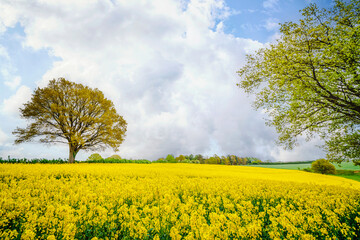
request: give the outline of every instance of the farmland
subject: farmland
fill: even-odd
[[[54,164],[0,164],[0,239],[9,239],[164,239],[267,239],[286,238],[317,239],[321,238],[354,239],[360,237],[360,183],[348,179],[300,171],[234,166],[186,164]]]
[[[311,166],[311,163],[298,163],[294,164],[290,163],[286,163],[282,164],[271,164],[253,165],[251,166],[255,166],[267,168],[286,169],[290,169],[299,170],[312,167]],[[344,162],[339,165],[335,163],[333,164],[337,170],[345,170],[360,171],[360,166],[356,166],[351,162]]]
[[[351,162],[344,162],[339,165],[339,164],[334,163],[334,165],[336,169],[336,176],[350,179],[358,181],[360,181],[360,166],[356,166]],[[311,168],[311,163],[299,163],[293,164],[289,163],[286,163],[282,164],[271,164],[265,165],[267,164],[257,165],[253,165],[251,166],[258,167],[270,168],[279,169],[301,170]]]

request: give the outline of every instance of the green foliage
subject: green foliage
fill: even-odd
[[[186,163],[184,162],[189,163],[190,162],[189,159],[185,158],[185,156],[183,155],[179,155],[179,156],[175,158],[176,162],[183,162]]]
[[[263,162],[260,161],[262,160],[256,160],[251,163],[254,164],[258,165]]]
[[[160,158],[154,161],[152,162],[157,163],[167,163],[167,162],[164,158]]]
[[[239,165],[256,164],[260,164],[264,163],[259,159],[254,157],[241,158],[234,155],[222,156],[221,157],[215,154],[214,156],[209,157],[205,157],[200,154],[194,156],[193,154],[187,155],[179,155],[178,157],[174,158],[174,156],[170,154],[164,159],[165,158],[160,158],[152,162],[157,163],[184,163],[205,164],[210,164],[231,165]]]
[[[111,156],[106,159],[112,159],[121,160],[122,159],[119,155],[115,154]]]
[[[47,87],[41,88],[37,88],[34,92],[30,101],[25,104],[20,110],[22,117],[32,122],[25,128],[16,128],[13,132],[17,137],[15,141],[16,144],[33,140],[40,137],[39,141],[43,143],[66,143],[69,147],[69,162],[74,162],[77,154],[81,149],[95,150],[110,147],[117,151],[125,136],[126,128],[127,124],[123,117],[117,114],[114,105],[110,100],[106,99],[101,91],[97,89],[92,89],[81,84],[71,82],[63,78],[57,80],[53,79],[49,83]]]
[[[335,174],[336,172],[335,166],[331,164],[328,160],[323,159],[319,159],[315,161],[314,161],[311,166],[311,170],[316,173],[327,174]]]
[[[172,154],[168,154],[166,158],[165,159],[166,162],[171,163],[176,163],[176,161],[173,155]]]
[[[178,162],[181,163],[192,163],[192,161],[188,159],[183,158],[185,159],[181,161]]]
[[[95,161],[103,159],[101,155],[97,153],[95,153],[91,154],[88,158],[87,161],[91,161],[95,160]]]
[[[58,158],[60,159],[52,159],[52,160],[41,158],[28,159],[26,158],[18,159],[14,158],[10,158],[10,155],[7,160],[0,157],[0,164],[6,163],[17,164],[19,163],[24,164],[39,164],[37,163],[44,164],[59,164],[68,163],[68,161],[64,159]]]
[[[279,135],[278,143],[290,149],[296,145],[297,137],[303,134],[307,135],[307,140],[311,139],[314,135],[318,135],[325,140],[325,149],[328,153],[328,159],[339,162],[350,160],[360,163],[360,77],[359,73],[360,65],[360,1],[356,0],[344,1],[335,0],[333,8],[320,10],[315,4],[311,4],[302,11],[303,17],[298,23],[288,22],[281,25],[281,38],[274,44],[265,49],[261,49],[255,54],[247,56],[247,64],[238,71],[242,80],[238,85],[248,93],[253,93],[257,96],[253,107],[265,109],[269,115],[267,124],[275,127]]]
[[[131,163],[146,164],[150,164],[151,162],[151,161],[143,159],[136,160],[128,159],[123,159],[105,158],[107,159],[91,160],[87,160],[84,162],[89,163]]]

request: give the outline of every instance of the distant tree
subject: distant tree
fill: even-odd
[[[223,156],[222,159],[223,164],[226,165],[230,165],[230,161],[228,157]]]
[[[180,162],[183,163],[191,163],[193,162],[186,158],[182,161]]]
[[[175,158],[176,162],[184,162],[186,159],[184,155],[179,155],[179,156]]]
[[[114,159],[121,160],[122,159],[119,155],[115,154],[111,156],[106,159]]]
[[[165,159],[167,162],[172,163],[176,163],[176,161],[173,155],[172,154],[168,154],[166,158]]]
[[[290,149],[296,146],[298,136],[305,135],[309,141],[316,134],[325,140],[325,149],[328,153],[328,159],[339,162],[350,160],[360,164],[360,32],[360,0],[343,1],[335,0],[333,6],[328,9],[319,9],[315,4],[311,4],[302,11],[303,17],[299,23],[289,22],[282,24],[280,29],[281,35],[280,40],[266,48],[261,49],[254,54],[247,57],[247,63],[238,72],[242,80],[238,85],[248,93],[254,93],[256,97],[254,107],[266,109],[270,117],[267,125],[274,126],[279,134],[278,143]]]
[[[221,158],[217,155],[215,153],[214,158],[216,159],[216,163],[214,164],[220,164],[221,162]]]
[[[235,165],[242,165],[242,160],[243,162],[242,158],[235,155],[234,157],[235,161]]]
[[[155,161],[153,162],[162,163],[166,163],[167,162],[164,158],[160,158]]]
[[[259,159],[256,159],[252,161],[252,164],[260,165],[259,164],[263,162]]]
[[[205,163],[205,159],[204,158],[201,154],[197,154],[195,157],[195,159],[199,161],[201,163],[199,164],[204,164]]]
[[[205,160],[205,163],[208,164],[218,164],[218,156],[216,155],[213,156]]]
[[[12,133],[16,135],[15,145],[36,139],[36,137],[43,137],[39,141],[43,143],[66,143],[69,147],[69,162],[73,163],[77,154],[81,149],[88,150],[102,150],[109,146],[117,151],[125,136],[126,128],[127,124],[123,117],[117,114],[114,104],[110,100],[106,99],[101,91],[97,89],[92,89],[81,84],[71,82],[63,78],[51,80],[46,88],[37,88],[34,92],[30,101],[25,104],[20,110],[22,117],[32,122],[25,128],[18,128]]]
[[[87,159],[87,161],[93,161],[102,160],[103,159],[101,155],[98,153],[94,153],[90,155]]]
[[[335,174],[336,172],[335,166],[328,161],[328,160],[323,159],[319,159],[315,161],[314,161],[311,166],[311,170],[314,172],[324,174]]]
[[[229,160],[230,160],[230,164],[232,165],[236,165],[236,159],[235,155],[230,155]]]

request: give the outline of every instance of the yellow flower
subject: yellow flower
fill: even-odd
[[[360,223],[360,183],[351,180],[297,171],[268,169],[234,166],[198,165],[184,164],[127,164],[27,165],[0,164],[0,227],[7,230],[0,232],[0,239],[12,239],[22,232],[21,239],[45,238],[52,239],[59,234],[65,239],[72,239],[83,234],[94,239],[101,234],[109,239],[125,237],[142,239],[150,235],[156,239],[160,238],[160,232],[173,239],[228,239],[261,238],[264,231],[273,239],[315,239],[314,235],[327,240],[331,236],[338,238],[356,238],[357,230],[347,223],[354,222]],[[10,230],[14,222],[18,229]]]
[[[49,235],[47,238],[47,240],[56,240],[55,236],[53,235]]]

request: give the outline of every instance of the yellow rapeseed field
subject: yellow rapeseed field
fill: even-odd
[[[181,164],[66,164],[59,165],[32,164],[1,164],[0,169],[0,239],[360,239],[360,183],[349,179],[291,170],[283,170],[236,166]]]

